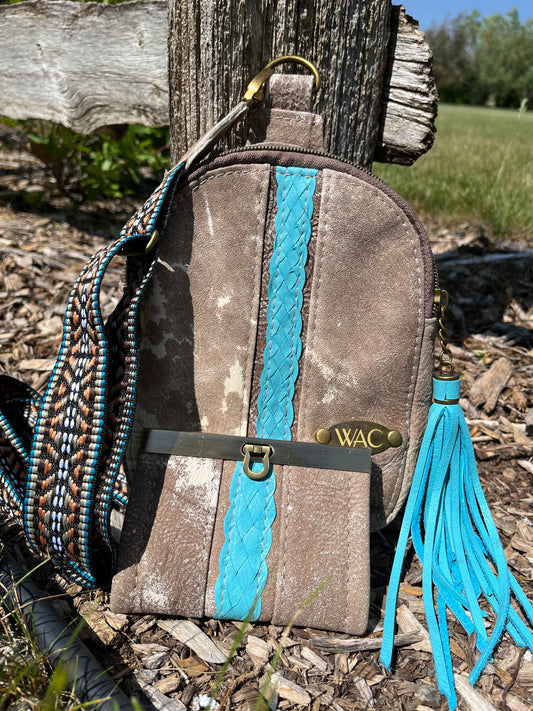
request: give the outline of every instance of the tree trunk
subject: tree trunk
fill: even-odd
[[[317,0],[313,2],[291,0],[281,3],[261,0],[169,0],[169,54],[171,147],[173,160],[177,160],[193,142],[240,100],[249,81],[270,60],[280,55],[299,54],[316,64],[323,84],[316,98],[316,109],[323,116],[325,124],[325,146],[328,151],[364,166],[370,166],[378,137],[380,107],[389,33],[390,0]],[[245,133],[242,127],[240,137],[228,141],[240,141]]]

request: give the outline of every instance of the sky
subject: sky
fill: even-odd
[[[522,22],[533,16],[533,0],[443,0],[436,2],[425,0],[402,0],[401,4],[405,6],[407,13],[419,21],[421,30],[427,29],[433,21],[440,23],[448,16],[452,18],[463,12],[469,12],[477,8],[484,16],[496,13],[504,14],[514,7],[518,8],[520,18]],[[395,1],[395,5],[401,3]]]

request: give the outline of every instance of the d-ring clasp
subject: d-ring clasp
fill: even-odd
[[[315,81],[315,92],[319,89],[320,83],[320,79],[318,71],[312,63],[304,58],[294,55],[287,55],[275,59],[268,63],[249,83],[243,99],[249,106],[253,106],[264,99],[264,92],[265,84],[268,79],[274,72],[275,67],[283,63],[289,62],[301,64],[305,67],[313,74]]]
[[[273,451],[269,445],[263,445],[248,443],[244,443],[241,448],[244,458],[242,467],[245,474],[252,480],[262,480],[268,475],[270,468],[270,457]],[[256,457],[261,458],[262,464],[262,470],[255,472],[250,465],[251,457]]]

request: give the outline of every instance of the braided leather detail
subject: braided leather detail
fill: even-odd
[[[311,232],[311,221],[316,170],[289,168],[277,168],[276,175],[278,183],[277,198],[278,210],[275,221],[276,237],[270,268],[268,295],[266,347],[260,383],[261,387],[258,402],[257,434],[261,437],[291,440],[290,428],[294,418],[292,402],[302,347],[301,343],[303,291],[307,258],[307,246]]]
[[[277,197],[276,234],[270,268],[268,295],[266,347],[264,353],[258,402],[257,435],[264,438],[290,440],[294,414],[292,402],[302,347],[301,342],[303,290],[307,257],[307,246],[310,238],[316,170],[293,168],[277,168],[276,175],[278,184]],[[243,619],[249,615],[255,620],[261,613],[261,597],[268,575],[266,559],[272,543],[271,527],[276,515],[274,496],[276,482],[272,466],[267,477],[260,481],[252,480],[242,472],[242,463],[237,463],[230,489],[230,505],[224,521],[225,541],[219,556],[220,571],[215,587],[216,617]]]

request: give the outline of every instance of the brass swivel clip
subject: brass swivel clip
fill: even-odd
[[[250,108],[261,102],[265,97],[265,85],[267,80],[274,72],[275,67],[283,63],[290,62],[300,64],[307,68],[313,74],[315,81],[315,92],[319,89],[320,83],[320,79],[318,71],[314,65],[309,61],[301,57],[294,55],[287,55],[275,59],[270,62],[251,80],[243,97],[243,101],[247,103]]]
[[[435,294],[435,301],[439,307],[438,333],[441,349],[438,368],[440,377],[446,379],[453,378],[455,369],[452,353],[448,343],[448,331],[446,326],[447,318],[447,311],[449,304],[449,296],[447,291],[442,289],[436,289]]]

